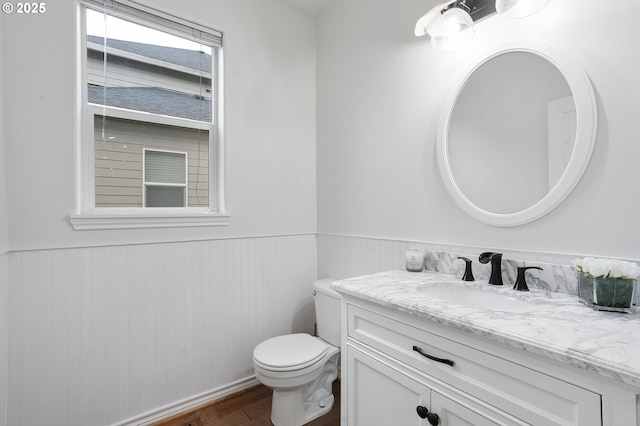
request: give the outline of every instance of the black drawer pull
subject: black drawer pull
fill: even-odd
[[[449,365],[449,366],[453,366],[455,362],[447,359],[438,358],[430,355],[422,351],[422,349],[416,346],[413,346],[413,351],[417,352],[421,355],[431,360]]]

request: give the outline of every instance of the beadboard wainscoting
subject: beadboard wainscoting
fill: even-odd
[[[313,330],[314,315],[312,285],[317,275],[316,235],[303,235],[144,245],[10,252],[0,266],[8,271],[6,287],[8,314],[0,323],[8,332],[8,403],[7,424],[14,426],[62,425],[69,426],[144,424],[200,403],[204,403],[254,383],[252,359],[253,346],[266,338],[280,334]],[[0,302],[3,287],[0,277]]]
[[[405,269],[405,251],[410,248],[422,248],[426,250],[427,246],[423,244],[418,245],[414,243],[403,241],[379,239],[327,234],[318,234],[317,238],[318,244],[318,278],[326,278],[341,279],[394,269]]]
[[[406,250],[413,249],[445,253],[467,253],[480,252],[478,248],[456,246],[415,241],[398,240],[369,237],[329,234],[318,234],[318,270],[319,278],[328,277],[336,279],[341,279],[394,269],[406,269]]]
[[[0,254],[0,426],[7,426],[7,405],[8,383],[7,377],[8,371],[8,293],[7,258],[7,254]]]

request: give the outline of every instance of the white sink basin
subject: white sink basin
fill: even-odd
[[[418,291],[434,299],[456,305],[482,309],[508,311],[521,311],[534,308],[529,302],[519,299],[510,295],[474,287],[470,287],[451,284],[426,284],[417,287]]]

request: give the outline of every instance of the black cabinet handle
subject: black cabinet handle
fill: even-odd
[[[431,360],[449,365],[449,366],[453,366],[454,365],[454,361],[446,359],[434,357],[422,351],[422,349],[416,346],[413,346],[413,351],[417,352],[421,355]]]
[[[434,413],[430,413],[427,408],[428,407],[421,406],[417,406],[416,410],[417,410],[418,415],[420,418],[427,419],[430,425],[434,426],[438,426],[439,424],[439,417],[438,415]]]
[[[416,408],[418,416],[423,419],[427,418],[427,416],[429,413],[427,407],[421,406],[417,406],[417,408]]]
[[[427,419],[431,426],[438,426],[439,424],[439,417],[438,415],[433,413],[429,413],[428,415],[427,413]]]

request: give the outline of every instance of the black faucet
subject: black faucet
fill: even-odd
[[[517,267],[517,272],[518,270],[516,282],[514,285],[513,289],[520,291],[530,291],[526,283],[525,271],[529,269],[533,269],[544,270],[540,267],[534,266],[527,267]]]
[[[501,266],[502,254],[493,252],[485,252],[480,254],[479,258],[479,262],[485,264],[491,262],[492,269],[491,270],[491,275],[489,280],[489,284],[498,285],[503,285]]]

